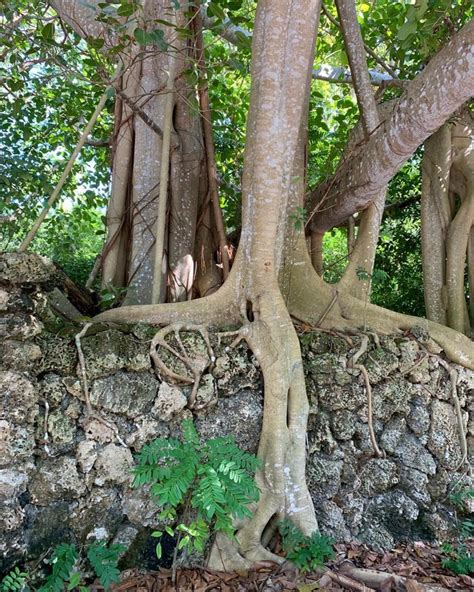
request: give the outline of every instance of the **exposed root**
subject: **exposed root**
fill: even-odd
[[[377,457],[382,458],[386,456],[384,451],[379,448],[376,438],[373,423],[373,405],[372,390],[367,370],[363,364],[358,364],[359,358],[367,351],[369,340],[367,336],[363,335],[359,350],[351,357],[348,363],[350,368],[358,369],[362,373],[365,383],[367,394],[368,414],[368,426],[371,443],[374,451]]]
[[[163,326],[175,323],[190,323],[212,327],[222,327],[240,323],[240,312],[238,307],[235,303],[235,288],[233,282],[229,281],[216,292],[208,296],[194,300],[174,303],[124,306],[103,312],[93,318],[93,323],[100,322],[135,323],[144,322],[154,325]]]
[[[159,330],[151,342],[150,349],[150,355],[159,373],[170,378],[174,381],[193,385],[191,394],[188,401],[188,407],[192,409],[194,407],[197,393],[202,375],[215,361],[215,355],[211,345],[207,329],[201,325],[175,323]],[[208,352],[209,358],[198,355],[191,359],[185,349],[180,336],[180,331],[194,331],[199,333],[205,342]],[[163,361],[159,355],[158,350],[160,347],[168,351],[184,365],[190,372],[192,377],[183,374],[179,374],[170,369]],[[173,332],[180,351],[180,353],[166,341],[166,336]]]
[[[461,407],[457,391],[457,387],[458,375],[457,371],[444,360],[440,358],[439,361],[440,365],[444,367],[450,376],[451,384],[451,394],[456,412],[458,424],[459,436],[462,456],[459,465],[453,470],[457,471],[462,466],[467,463],[469,474],[472,474],[473,469],[471,465],[468,461],[468,449],[466,432],[463,420]]]
[[[90,399],[89,388],[87,374],[86,365],[81,343],[81,338],[85,336],[88,330],[94,323],[86,323],[80,332],[75,337],[75,342],[78,355],[81,377],[82,390],[86,407],[86,417],[85,424],[89,423],[92,420],[96,420],[112,430],[117,440],[123,447],[127,447],[126,443],[121,439],[117,426],[111,422],[110,422],[94,411]],[[77,393],[65,383],[63,383],[70,394],[77,397]]]

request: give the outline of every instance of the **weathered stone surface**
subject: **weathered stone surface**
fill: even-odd
[[[36,446],[35,437],[35,429],[33,425],[20,425],[0,419],[0,466],[17,466],[20,461],[30,459]]]
[[[415,434],[419,436],[423,434],[427,433],[430,426],[430,415],[426,405],[420,404],[415,404],[410,407],[410,411],[406,418],[408,426]]]
[[[28,483],[28,475],[20,471],[9,469],[0,469],[0,502],[8,502],[13,500],[25,491]]]
[[[399,361],[396,355],[390,351],[381,348],[377,348],[371,351],[361,360],[367,370],[371,384],[375,384],[385,379],[397,369],[399,365]]]
[[[428,448],[438,459],[441,464],[447,468],[454,469],[458,467],[461,461],[462,455],[460,445],[458,421],[455,411],[452,405],[444,401],[433,400],[431,410],[431,414],[432,418],[428,441]]]
[[[248,349],[242,344],[230,350],[225,349],[217,356],[212,373],[216,380],[217,388],[219,397],[230,397],[244,390],[260,390],[262,382],[261,376],[257,363],[249,353]]]
[[[97,458],[98,452],[97,443],[91,440],[83,440],[78,444],[76,454],[76,459],[80,470],[84,473],[89,473],[93,467],[95,462]]]
[[[338,448],[338,444],[334,438],[331,429],[331,424],[330,415],[323,411],[315,414],[310,414],[308,422],[308,428],[309,432],[308,437],[308,450],[309,454],[316,452],[322,452],[328,455],[332,455]]]
[[[383,433],[381,439],[381,443],[384,449],[399,459],[405,466],[417,469],[430,475],[436,474],[436,462],[426,449],[415,436],[407,431],[406,426],[406,422],[404,418],[397,418],[389,423]]]
[[[48,432],[52,440],[53,444],[68,444],[74,441],[76,433],[76,426],[74,421],[69,417],[68,417],[59,410],[55,410],[49,415],[48,422]]]
[[[2,534],[2,536],[9,532],[15,531],[22,527],[25,516],[24,510],[18,505],[5,505],[0,506],[0,531]]]
[[[43,353],[42,358],[37,362],[36,371],[39,373],[53,372],[62,376],[74,376],[76,372],[77,358],[77,351],[72,338],[64,338],[48,332],[44,332],[34,340]]]
[[[32,422],[39,411],[37,405],[38,399],[38,395],[32,382],[25,376],[21,374],[9,371],[0,372],[0,418],[20,424]]]
[[[361,489],[366,495],[370,496],[376,493],[380,493],[388,490],[399,482],[398,468],[396,463],[389,459],[371,459],[365,464],[360,473]]]
[[[152,412],[154,416],[163,421],[169,421],[174,416],[180,413],[187,406],[187,399],[180,388],[174,385],[171,385],[164,381],[160,385],[153,407]]]
[[[29,489],[31,494],[31,502],[40,506],[46,506],[53,502],[60,500],[67,501],[79,498],[85,493],[85,486],[77,471],[75,459],[68,457],[60,457],[53,460],[47,460],[42,464],[41,469],[36,471],[31,480]]]
[[[38,345],[28,342],[24,342],[9,340],[11,339],[0,342],[0,368],[18,371],[30,370],[32,366],[42,358],[42,352]]]
[[[335,496],[339,491],[341,483],[341,472],[343,464],[341,460],[334,460],[326,458],[314,453],[308,460],[306,473],[309,481],[311,491],[314,496],[318,496],[329,499]]]
[[[48,373],[44,375],[39,383],[39,388],[42,398],[46,399],[51,409],[53,409],[60,405],[67,397],[68,393],[62,377],[57,374],[52,373]]]
[[[92,490],[90,495],[80,500],[72,510],[70,518],[71,529],[79,540],[86,540],[90,542],[93,540],[109,540],[114,536],[123,520],[123,515],[119,493],[115,489],[107,487],[99,487]]]
[[[135,421],[136,430],[129,435],[126,440],[127,445],[137,451],[139,451],[146,443],[158,438],[168,438],[170,430],[166,422],[148,418],[150,416],[139,416]]]
[[[27,528],[25,532],[25,536],[27,547],[32,557],[38,557],[52,548],[59,544],[76,542],[71,529],[71,508],[67,501],[57,501],[44,507],[29,505],[25,506],[26,520]]]
[[[413,386],[402,377],[398,377],[385,383],[374,386],[372,393],[373,403],[373,409],[374,417],[387,422],[395,413],[406,415],[409,410],[409,401],[414,393]]]
[[[151,368],[149,352],[149,345],[136,339],[133,335],[128,335],[120,331],[110,329],[82,338],[81,345],[84,353],[87,370],[90,379],[96,378],[110,374],[123,369],[131,371],[145,371]]]
[[[431,497],[428,491],[427,486],[429,481],[426,473],[413,469],[402,469],[401,474],[401,483],[408,496],[416,502],[421,508],[428,508],[431,502]]]
[[[159,508],[156,503],[152,500],[149,492],[146,488],[134,489],[126,488],[123,493],[122,508],[124,514],[132,524],[146,526],[148,527],[157,525],[157,515],[159,512]]]
[[[258,392],[243,391],[230,398],[219,399],[217,404],[206,416],[196,418],[195,424],[199,433],[206,439],[227,435],[233,435],[238,446],[254,453],[256,452],[260,434],[263,408],[262,394]]]
[[[357,423],[357,418],[354,413],[345,409],[344,409],[333,412],[331,416],[331,427],[332,433],[337,440],[348,440],[353,437],[356,431]]]
[[[7,339],[7,338],[21,341],[32,338],[41,333],[43,326],[33,315],[23,315],[12,313],[10,314],[5,314],[0,317],[0,339]]]
[[[201,379],[196,396],[195,403],[193,409],[196,411],[206,410],[216,404],[218,399],[217,392],[217,386],[214,378],[212,374],[205,374]]]
[[[322,534],[330,537],[335,540],[349,542],[351,539],[351,532],[347,529],[342,511],[337,504],[331,501],[325,500],[316,506],[316,510],[318,515],[318,524]]]
[[[99,452],[95,465],[96,473],[95,484],[101,486],[107,483],[126,484],[131,482],[131,468],[133,464],[133,458],[129,449],[113,444],[109,444],[104,449]]]
[[[131,417],[150,411],[154,399],[157,394],[159,383],[149,372],[135,373],[128,373],[120,371],[112,375],[94,380],[92,384],[90,396],[91,402],[93,406],[107,410],[116,413],[124,414]]]
[[[33,253],[2,253],[0,260],[0,281],[8,282],[10,284],[39,284],[50,283],[58,280],[60,276],[54,265],[49,259]]]
[[[326,409],[332,411],[343,409],[349,410],[353,410],[365,404],[367,400],[365,390],[361,384],[353,382],[345,388],[333,385],[320,388],[319,392],[317,393],[320,404]]]

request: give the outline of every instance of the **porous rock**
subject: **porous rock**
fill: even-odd
[[[95,481],[95,485],[104,485],[105,483],[126,484],[131,481],[131,468],[133,464],[133,458],[129,449],[124,447],[113,444],[109,444],[99,452],[95,465],[97,475]]]
[[[31,480],[29,489],[31,496],[31,502],[39,506],[46,506],[58,500],[65,501],[69,501],[81,497],[85,492],[85,486],[77,471],[75,459],[70,457],[60,457],[55,459],[45,460],[40,469],[36,471]]]
[[[187,406],[187,399],[180,388],[174,385],[171,385],[164,381],[160,385],[153,407],[152,412],[153,415],[163,421],[169,421],[174,416],[180,413]]]
[[[142,372],[140,373],[119,371],[111,375],[93,381],[90,395],[90,399],[93,406],[115,413],[123,414],[132,417],[150,411],[154,399],[160,386],[158,381],[148,372]]]

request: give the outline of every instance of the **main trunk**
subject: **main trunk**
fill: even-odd
[[[211,559],[211,566],[229,569],[249,560],[273,558],[262,546],[262,536],[273,517],[289,516],[304,532],[309,533],[317,529],[313,506],[305,481],[305,439],[308,407],[299,342],[279,285],[279,277],[285,250],[285,237],[291,236],[287,229],[293,189],[295,162],[298,156],[298,141],[302,119],[305,114],[313,59],[314,45],[320,5],[318,0],[278,1],[263,0],[259,2],[254,31],[252,73],[252,87],[243,182],[243,224],[241,240],[230,280],[234,283],[243,321],[241,332],[258,359],[263,374],[265,391],[264,414],[259,450],[262,466],[257,476],[261,497],[253,519],[239,530],[238,537],[240,554],[230,554],[224,542],[218,538]]]

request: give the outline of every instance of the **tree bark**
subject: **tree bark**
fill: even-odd
[[[366,143],[381,121],[371,84],[365,52],[365,47],[357,17],[355,0],[336,0],[346,51],[348,57],[361,117],[361,123]],[[346,290],[359,298],[368,299],[370,295],[371,279],[385,202],[386,187],[383,187],[376,196],[373,202],[362,214],[358,235],[345,272],[339,284],[340,290]],[[362,278],[359,273],[360,269],[365,272]]]

